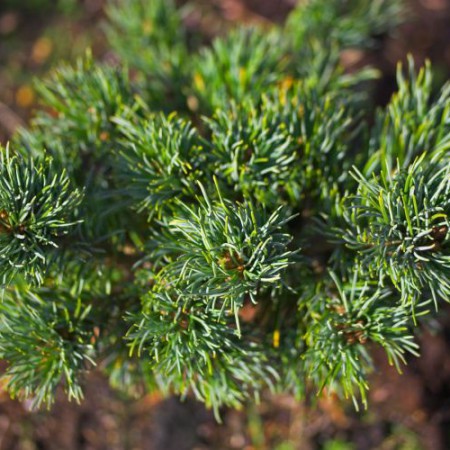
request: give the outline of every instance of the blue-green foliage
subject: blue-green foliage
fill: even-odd
[[[405,168],[412,164],[417,157],[426,152],[431,157],[443,157],[448,159],[448,152],[450,148],[450,85],[446,84],[436,96],[433,91],[432,74],[429,61],[417,74],[411,57],[408,66],[408,78],[404,76],[401,65],[399,65],[397,81],[399,89],[393,96],[391,101],[385,110],[378,111],[370,142],[369,151],[370,158],[364,167],[364,174],[368,174],[381,169],[388,175],[399,167]]]
[[[283,273],[294,260],[294,253],[288,249],[292,237],[282,230],[288,219],[280,208],[269,216],[263,212],[257,212],[253,204],[237,204],[221,199],[213,205],[207,198],[195,209],[179,203],[179,211],[174,217],[168,216],[163,219],[162,230],[155,234],[149,243],[150,259],[155,261],[155,268],[159,269],[156,288],[164,290],[173,289],[177,296],[182,297],[200,296],[205,298],[205,309],[227,311],[237,316],[246,298],[255,303],[268,287],[275,287],[281,282]]]
[[[144,98],[148,101],[150,106],[170,112],[174,109],[182,110],[187,108],[185,92],[191,69],[191,59],[187,45],[188,35],[183,25],[181,15],[175,6],[174,0],[159,1],[133,0],[124,5],[122,0],[111,0],[107,6],[107,15],[113,25],[108,24],[105,28],[108,39],[114,50],[133,70],[137,70],[136,79],[136,84],[142,88]]]
[[[363,283],[359,281],[357,271],[351,281],[343,285],[337,279],[335,274],[331,273],[332,283],[318,286],[318,291],[312,298],[306,297],[303,304],[306,312],[311,315],[305,337],[307,349],[303,356],[308,376],[320,387],[329,386],[343,390],[346,397],[354,396],[355,385],[359,388],[362,401],[366,404],[366,390],[369,388],[366,375],[372,364],[371,356],[365,345],[369,342],[380,345],[385,350],[390,363],[394,365],[400,370],[400,364],[406,362],[405,357],[408,352],[417,355],[418,346],[408,332],[410,317],[409,310],[395,303],[391,289],[377,287],[375,283]]]
[[[77,219],[77,210],[82,198],[81,192],[75,189],[65,171],[58,172],[48,157],[36,161],[29,158],[22,158],[16,155],[12,156],[8,148],[4,149],[0,147],[0,272],[2,285],[9,283],[16,274],[21,274],[31,281],[41,284],[51,261],[61,253],[64,242],[63,238],[72,232],[79,219]]]
[[[167,0],[110,2],[107,32],[120,69],[95,63],[91,57],[60,69],[38,87],[45,107],[38,112],[29,129],[20,131],[0,160],[0,274],[4,285],[0,316],[0,357],[8,361],[7,386],[13,395],[35,396],[35,404],[50,404],[60,382],[71,398],[82,398],[82,374],[97,362],[113,384],[135,394],[155,388],[184,395],[192,394],[218,412],[221,405],[238,406],[267,388],[304,395],[311,385],[367,402],[368,376],[373,364],[369,348],[379,345],[397,368],[418,351],[412,333],[419,319],[430,313],[424,306],[450,300],[450,259],[449,86],[435,94],[429,64],[418,72],[410,60],[407,77],[399,66],[397,91],[388,105],[373,114],[366,87],[375,74],[368,68],[349,75],[339,62],[342,49],[362,49],[399,22],[399,0],[301,1],[284,26],[267,29],[239,27],[201,47],[202,36],[184,28],[183,13]]]
[[[102,302],[106,301],[110,288],[110,278],[115,276],[111,273],[107,274],[89,264],[80,265],[74,257],[74,262],[63,270],[54,268],[47,281],[39,287],[32,287],[18,277],[14,286],[4,290],[0,312],[2,319],[0,327],[0,357],[8,361],[9,365],[5,373],[7,387],[13,396],[31,398],[35,406],[45,405],[49,406],[53,401],[56,388],[62,383],[69,399],[82,399],[81,374],[95,366],[95,359],[99,346],[98,339],[112,313],[104,314]]]
[[[222,109],[231,99],[239,103],[248,98],[259,98],[269,88],[282,79],[285,65],[283,61],[282,42],[278,33],[252,28],[243,28],[232,31],[227,37],[215,39],[210,48],[202,49],[194,64],[196,69],[193,74],[194,93],[199,98],[199,110],[204,111],[213,111],[218,108]]]
[[[135,122],[118,117],[115,122],[122,136],[121,157],[118,162],[118,171],[122,173],[123,184],[127,184],[126,190],[127,196],[131,196],[139,211],[147,211],[150,217],[156,214],[160,215],[180,196],[188,196],[195,192],[195,180],[201,177],[201,161],[203,150],[203,142],[199,133],[189,121],[178,117],[174,113],[168,116],[161,114],[153,115],[140,122],[138,127]]]
[[[147,369],[153,371],[158,386],[165,392],[175,392],[184,396],[191,392],[195,393],[196,397],[215,409],[217,414],[219,405],[223,403],[237,407],[243,402],[249,393],[256,392],[266,385],[272,385],[277,378],[277,373],[270,365],[261,343],[251,330],[245,330],[242,335],[235,332],[234,319],[217,308],[208,308],[204,298],[193,296],[181,297],[178,301],[168,293],[170,292],[151,292],[143,298],[143,310],[137,317],[131,317],[133,324],[128,335],[132,345],[132,352],[137,349],[140,356],[147,352],[150,357]]]
[[[439,299],[450,300],[450,255],[447,236],[449,231],[450,205],[450,167],[447,163],[442,166],[429,162],[425,164],[425,154],[406,169],[400,170],[388,180],[383,174],[379,177],[364,178],[358,171],[355,175],[359,183],[357,195],[349,199],[346,219],[350,226],[342,237],[348,247],[357,251],[361,272],[372,278],[378,278],[383,285],[387,276],[405,303],[414,304],[425,295],[431,295],[437,305]]]

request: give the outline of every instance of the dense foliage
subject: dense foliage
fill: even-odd
[[[106,33],[121,65],[114,67],[94,62],[89,54],[74,66],[63,66],[38,85],[43,105],[28,130],[21,130],[0,154],[0,274],[3,289],[0,310],[0,357],[7,360],[6,385],[13,396],[32,396],[36,405],[52,403],[57,386],[62,385],[70,398],[81,399],[83,375],[97,364],[115,386],[137,395],[149,388],[186,395],[192,393],[217,412],[221,405],[237,406],[268,388],[301,396],[326,388],[365,403],[374,346],[383,348],[390,362],[400,368],[409,354],[418,355],[413,330],[445,301],[450,301],[450,85],[435,93],[429,64],[417,71],[410,59],[407,74],[398,66],[398,89],[387,106],[374,113],[369,89],[376,73],[367,67],[349,75],[341,65],[341,51],[376,45],[376,39],[399,22],[401,2],[389,0],[312,0],[300,3],[283,27],[239,27],[205,45],[205,38],[184,26],[183,13],[169,0],[110,2]]]

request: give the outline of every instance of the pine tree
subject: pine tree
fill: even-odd
[[[2,287],[0,310],[0,357],[9,363],[4,377],[11,396],[32,398],[35,406],[52,404],[57,386],[62,386],[69,398],[81,400],[84,374],[96,366],[108,376],[112,385],[135,395],[153,389],[184,396],[192,394],[217,413],[222,405],[237,407],[266,389],[303,396],[312,391],[332,390],[365,405],[372,348],[379,346],[399,370],[410,354],[419,355],[414,333],[450,295],[450,85],[436,91],[429,63],[417,71],[410,57],[406,71],[398,65],[398,89],[387,106],[374,112],[369,87],[377,73],[369,67],[348,75],[340,63],[341,51],[375,45],[377,36],[397,26],[403,8],[398,0],[301,1],[284,25],[268,29],[241,26],[207,44],[184,27],[183,12],[169,0],[110,2],[106,35],[122,63],[116,67],[95,62],[89,53],[74,66],[63,66],[37,85],[43,105],[27,130],[21,130],[0,153],[0,272]]]

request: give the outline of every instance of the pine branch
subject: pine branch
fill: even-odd
[[[358,194],[349,205],[347,220],[351,227],[343,237],[347,245],[358,252],[359,263],[364,271],[372,278],[378,277],[381,284],[387,276],[400,293],[403,302],[414,305],[424,295],[431,295],[437,305],[439,299],[450,301],[450,282],[449,275],[450,261],[447,238],[449,226],[450,204],[450,173],[448,164],[441,166],[427,163],[425,153],[419,160],[390,179],[374,177],[370,181],[357,171],[355,175],[359,182]]]
[[[236,316],[236,322],[239,330],[238,312],[247,297],[255,304],[258,300],[258,296],[270,287],[276,287],[281,280],[282,273],[294,260],[294,253],[287,248],[292,238],[282,230],[288,219],[280,208],[269,216],[263,212],[257,212],[251,204],[236,205],[220,198],[213,204],[206,196],[196,208],[180,204],[179,216],[163,218],[161,232],[155,234],[149,245],[150,252],[149,257],[155,264],[156,269],[161,267],[155,280],[157,290],[173,289],[179,298],[204,297],[208,310],[228,311]]]
[[[98,64],[88,55],[73,67],[65,65],[38,85],[43,104],[28,130],[17,133],[10,150],[0,150],[0,275],[4,284],[0,309],[0,356],[9,362],[5,377],[9,391],[16,397],[34,397],[34,404],[52,404],[57,386],[62,385],[70,398],[81,399],[84,373],[96,365],[108,375],[112,385],[135,395],[154,389],[194,396],[213,408],[218,417],[221,405],[239,406],[266,389],[305,397],[311,388],[332,390],[366,404],[372,346],[381,346],[396,369],[419,351],[413,335],[419,317],[433,317],[426,305],[450,300],[450,257],[449,86],[434,95],[430,64],[417,73],[411,60],[407,76],[398,68],[399,90],[386,108],[378,110],[374,126],[364,120],[372,113],[366,85],[375,73],[367,68],[347,75],[339,62],[342,50],[376,45],[377,37],[399,23],[399,0],[302,1],[283,28],[238,28],[200,48],[201,39],[191,39],[184,28],[183,13],[171,1],[110,2],[107,32],[114,50],[131,70]]]
[[[77,216],[77,209],[82,199],[82,193],[73,187],[65,171],[58,173],[54,171],[52,160],[48,157],[39,161],[11,156],[8,146],[6,149],[0,148],[0,274],[3,285],[8,284],[16,274],[21,274],[31,281],[40,284],[58,249],[61,238],[71,232],[80,220]]]
[[[351,397],[357,406],[358,394],[366,407],[367,404],[366,392],[368,388],[367,375],[373,365],[367,346],[372,343],[382,346],[386,353],[390,362],[400,370],[400,364],[406,362],[405,354],[410,353],[418,356],[417,352],[418,346],[414,341],[409,329],[410,311],[392,302],[393,293],[388,289],[381,289],[367,283],[361,283],[355,275],[350,283],[342,284],[333,273],[330,274],[334,284],[330,286],[323,286],[313,299],[305,299],[303,306],[311,318],[305,337],[308,348],[303,356],[308,376],[322,391],[326,386],[336,390],[342,390],[346,398]]]

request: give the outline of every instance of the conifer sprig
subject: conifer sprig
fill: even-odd
[[[379,278],[381,284],[385,283],[384,277],[388,277],[400,293],[403,302],[414,305],[425,295],[431,295],[437,306],[438,300],[450,301],[450,257],[449,253],[450,173],[448,165],[441,166],[426,162],[426,154],[409,166],[407,170],[401,170],[389,180],[383,177],[366,179],[357,171],[356,176],[359,182],[358,194],[349,204],[347,220],[352,226],[344,236],[347,245],[358,252],[362,271],[370,278]]]
[[[180,203],[179,215],[165,218],[161,232],[156,234],[150,244],[151,252],[150,259],[157,262],[156,267],[162,266],[157,276],[157,285],[161,290],[172,289],[181,297],[204,297],[208,310],[230,311],[238,320],[238,312],[247,297],[255,304],[258,300],[258,296],[270,287],[275,288],[281,282],[283,273],[295,258],[295,253],[287,247],[293,238],[282,229],[289,219],[280,208],[270,215],[257,211],[252,204],[234,204],[219,197],[218,201],[211,202],[205,194],[198,207],[189,207]]]
[[[304,303],[304,308],[311,317],[305,337],[308,348],[303,356],[308,375],[320,389],[328,387],[342,391],[347,398],[352,397],[356,405],[358,397],[367,405],[366,393],[368,389],[367,375],[372,366],[372,360],[367,346],[372,343],[382,346],[386,353],[390,362],[399,370],[408,353],[417,355],[418,346],[409,330],[410,318],[410,311],[392,302],[393,293],[388,289],[380,288],[373,284],[359,282],[356,271],[350,283],[341,284],[334,273],[330,273],[333,283],[327,287],[322,285],[316,296]]]
[[[218,409],[223,405],[238,407],[250,393],[256,394],[266,386],[273,386],[278,376],[268,362],[268,358],[256,335],[251,330],[244,330],[243,334],[236,333],[235,319],[217,309],[207,307],[204,298],[192,297],[182,297],[177,301],[169,292],[149,293],[143,300],[143,313],[131,319],[134,323],[128,335],[133,352],[136,348],[142,355],[148,352],[149,358],[147,370],[152,370],[159,386],[165,392],[174,392],[184,396],[191,392],[199,399],[214,409],[218,418]]]
[[[190,122],[177,116],[175,113],[168,116],[159,114],[140,122],[138,126],[128,119],[118,117],[114,120],[123,138],[123,148],[118,164],[118,169],[124,184],[125,195],[129,196],[140,212],[147,211],[150,217],[169,211],[168,207],[177,198],[184,196],[193,197],[196,191],[195,186],[195,180],[201,177],[202,148],[202,140],[198,132]]]
[[[47,158],[37,161],[10,154],[9,148],[4,149],[0,147],[0,276],[3,284],[9,283],[16,274],[21,274],[31,281],[41,283],[55,252],[61,242],[62,237],[68,234],[80,220],[77,216],[77,209],[82,199],[82,193],[73,187],[65,171],[56,172],[51,159]]]
[[[80,383],[80,374],[94,365],[95,322],[90,320],[91,305],[84,304],[83,297],[64,287],[56,285],[39,287],[32,292],[23,284],[19,284],[15,289],[10,289],[5,293],[0,310],[1,323],[0,332],[0,357],[7,361],[9,366],[4,375],[6,379],[7,387],[13,396],[22,398],[31,397],[35,406],[53,404],[56,388],[62,383],[69,399],[82,400],[83,393]]]
[[[446,84],[436,96],[433,91],[433,79],[429,61],[416,73],[414,62],[410,56],[408,59],[407,76],[405,76],[402,65],[398,65],[397,76],[398,91],[394,94],[387,108],[378,112],[369,147],[368,160],[364,167],[364,175],[382,170],[387,178],[397,169],[409,167],[423,152],[440,157],[448,154],[450,147],[450,85]]]
[[[202,49],[195,64],[197,70],[193,74],[194,93],[199,100],[199,109],[210,113],[219,108],[223,108],[231,99],[239,103],[246,99],[260,98],[267,88],[282,79],[284,68],[282,42],[278,33],[268,32],[255,28],[243,28],[232,31],[226,38],[217,38],[210,48]]]

